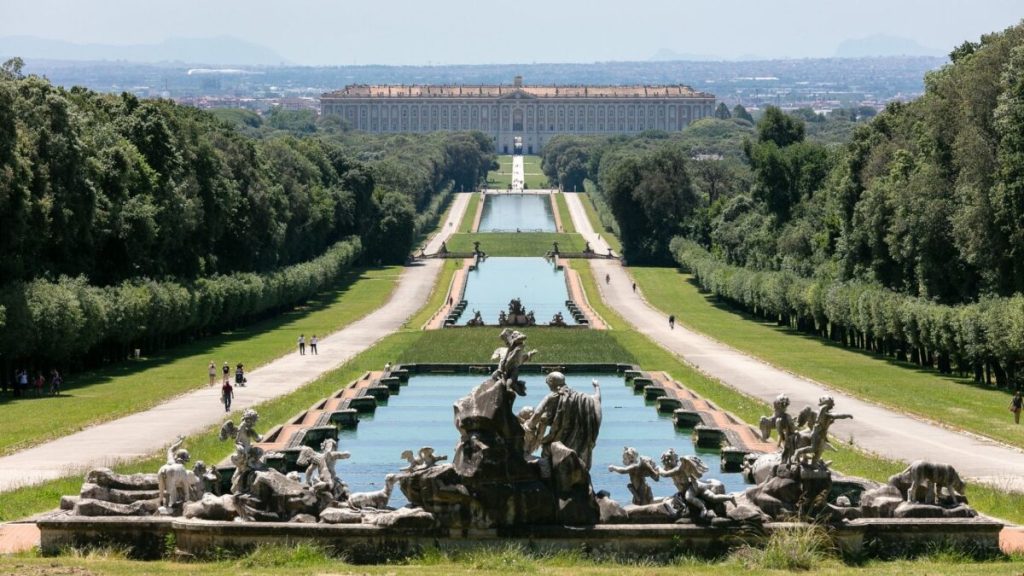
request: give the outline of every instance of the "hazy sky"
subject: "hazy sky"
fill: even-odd
[[[79,43],[148,44],[174,37],[233,36],[271,48],[292,63],[315,65],[342,64],[465,64],[531,62],[588,62],[610,60],[646,60],[663,48],[684,54],[702,54],[730,58],[753,56],[761,58],[832,56],[840,41],[878,34],[905,37],[944,53],[961,42],[1015,24],[1024,16],[1024,0],[571,0],[242,0],[0,0],[0,36],[28,35]]]

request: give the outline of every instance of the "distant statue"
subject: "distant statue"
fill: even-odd
[[[473,318],[467,321],[467,326],[484,326],[485,323],[479,310],[475,310]]]
[[[635,448],[625,446],[622,457],[623,466],[609,465],[608,470],[614,473],[627,474],[630,480],[627,486],[632,496],[632,503],[639,506],[651,504],[654,499],[650,486],[646,483],[647,477],[658,482],[659,476],[656,466],[650,458],[640,456]]]
[[[449,459],[447,455],[435,455],[434,447],[428,446],[424,446],[419,449],[417,457],[412,450],[404,450],[400,457],[409,463],[406,467],[401,469],[402,472],[411,472],[415,470],[421,470],[435,466],[439,462]]]
[[[474,254],[479,254],[481,253],[480,248],[480,241],[475,241],[473,242],[474,250]]]
[[[564,317],[560,311],[555,313],[554,317],[552,319],[549,323],[550,326],[563,327],[567,326]]]
[[[584,394],[568,387],[564,375],[560,372],[555,371],[548,374],[545,381],[551,391],[538,405],[529,423],[528,427],[542,436],[540,442],[543,454],[548,451],[552,443],[559,442],[575,452],[589,470],[592,463],[592,452],[598,436],[602,417],[600,387],[597,379],[591,381],[595,391],[593,395]]]
[[[589,254],[593,252],[593,251],[589,242],[590,241],[587,241],[584,248],[583,253],[585,254]]]
[[[447,254],[448,252],[447,246],[445,241],[442,241],[440,248],[438,252],[441,254]]]
[[[536,325],[536,321],[533,310],[527,312],[525,316],[525,324],[528,326],[532,326]]]
[[[501,310],[499,313],[498,322],[499,326],[504,326],[508,325],[508,317],[505,311]]]
[[[559,251],[559,246],[558,242],[553,242],[553,246],[552,253],[557,256],[560,252]]]

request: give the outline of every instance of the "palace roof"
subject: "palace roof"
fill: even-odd
[[[347,86],[343,89],[322,94],[322,98],[510,98],[517,96],[530,98],[714,98],[712,94],[696,91],[686,85],[669,85],[655,86],[635,85],[625,86],[549,85],[545,86],[515,85],[372,85],[358,84]]]

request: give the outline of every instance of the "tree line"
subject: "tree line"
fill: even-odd
[[[1019,295],[1024,292],[1024,24],[955,47],[947,65],[925,76],[925,93],[912,103],[893,102],[877,115],[856,106],[828,116],[766,107],[753,124],[721,106],[713,119],[699,120],[678,135],[646,134],[633,138],[563,140],[546,150],[544,166],[550,177],[568,183],[588,178],[622,227],[623,252],[631,262],[702,264],[701,283],[735,304],[772,315],[781,314],[810,331],[833,325],[826,336],[949,371],[953,366],[1007,386],[1019,385],[1024,369],[1018,325],[1024,324]],[[884,330],[836,309],[827,314],[797,297],[778,298],[779,285],[800,292],[805,283],[816,294],[851,292],[836,301],[856,301],[863,311],[896,308]],[[713,267],[693,250],[666,249],[668,232],[703,249],[723,267]],[[834,136],[849,135],[838,145]],[[728,283],[712,280],[727,275]]]
[[[358,263],[399,263],[405,261],[419,236],[435,225],[454,189],[474,189],[494,162],[492,145],[484,135],[459,133],[376,138],[352,133],[334,119],[313,119],[309,124],[289,111],[273,111],[265,119],[248,113],[210,113],[163,100],[142,100],[130,94],[106,95],[79,88],[58,88],[42,78],[22,75],[20,59],[12,59],[0,66],[0,254],[0,360],[5,364],[92,363],[122,356],[124,346],[158,346],[162,342],[245,321],[290,306],[329,286],[344,270]]]

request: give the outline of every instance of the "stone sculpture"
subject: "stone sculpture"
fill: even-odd
[[[709,469],[697,456],[688,456],[680,458],[674,450],[670,448],[661,457],[663,467],[656,469],[659,476],[671,478],[678,491],[671,501],[671,505],[679,515],[685,515],[696,521],[708,521],[716,516],[716,508],[719,515],[724,515],[723,503],[730,502],[736,505],[736,498],[732,495],[724,494],[724,486],[718,481],[706,482],[700,479]]]
[[[410,472],[435,466],[438,462],[448,460],[448,455],[435,455],[434,447],[424,446],[419,449],[418,456],[411,450],[406,450],[401,454],[401,458],[407,461],[408,465],[400,471],[404,472]]]
[[[318,452],[307,446],[301,447],[297,461],[297,465],[306,467],[304,479],[306,485],[313,487],[315,491],[328,491],[338,498],[343,498],[347,491],[347,487],[336,474],[336,463],[341,460],[350,458],[350,452],[337,451],[337,441],[330,437],[321,443],[320,451]],[[316,473],[316,482],[314,482],[314,473]]]
[[[536,324],[536,320],[532,311],[527,312],[520,299],[514,297],[509,303],[507,312],[502,310],[499,315],[499,326],[532,326]]]
[[[560,442],[577,454],[589,470],[591,466],[592,451],[598,436],[601,420],[601,405],[600,386],[597,380],[592,380],[592,385],[595,391],[593,395],[584,394],[570,388],[566,384],[564,375],[560,372],[555,371],[548,374],[545,381],[551,391],[538,405],[527,427],[537,432],[541,437],[540,443],[543,455],[554,442]]]
[[[653,494],[650,487],[647,483],[647,477],[657,482],[660,477],[657,471],[657,467],[651,459],[647,457],[640,456],[634,447],[624,447],[622,458],[623,466],[609,465],[608,470],[611,472],[628,475],[630,480],[627,486],[632,496],[632,504],[640,506],[651,504],[654,500]]]
[[[563,327],[567,326],[563,315],[560,311],[556,312],[552,319],[549,323],[550,326],[559,327]]]
[[[398,480],[398,476],[394,474],[389,474],[385,476],[385,485],[383,489],[377,491],[354,493],[349,496],[347,502],[349,507],[357,509],[369,508],[378,510],[387,508],[394,485]]]
[[[478,310],[474,310],[474,316],[467,322],[467,326],[484,326],[485,324],[481,314]]]
[[[891,476],[888,483],[899,490],[906,501],[913,503],[938,504],[944,501],[955,504],[967,502],[963,495],[965,485],[954,468],[947,464],[930,462],[918,460],[913,462],[901,473]]]
[[[821,456],[826,448],[835,450],[828,442],[828,431],[830,427],[836,420],[853,418],[848,414],[831,414],[834,406],[834,399],[830,396],[824,396],[819,399],[819,409],[810,433],[806,435],[801,434],[805,441],[799,442],[800,446],[793,453],[793,458],[799,461],[803,460],[814,466],[822,463]]]
[[[231,461],[235,466],[235,471],[232,477],[231,488],[231,493],[236,495],[247,491],[252,483],[254,473],[266,468],[263,459],[264,454],[262,449],[252,444],[261,441],[262,437],[254,428],[255,424],[258,420],[258,413],[251,409],[246,409],[243,414],[240,425],[236,426],[233,421],[226,421],[220,431],[220,440],[224,441],[233,437],[235,441],[235,454],[231,457]]]
[[[166,462],[158,471],[157,475],[159,496],[162,513],[169,514],[176,506],[190,500],[193,493],[193,475],[190,479],[190,473],[184,466],[191,460],[188,451],[180,448],[185,439],[180,435],[175,442],[168,448]]]

